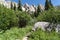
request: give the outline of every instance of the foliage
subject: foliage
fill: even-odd
[[[14,2],[14,9],[16,12],[16,4]]]
[[[25,27],[31,19],[32,19],[30,15],[24,12],[19,12],[18,16],[19,18],[19,27]]]
[[[13,5],[11,1],[11,9],[13,9]]]
[[[18,39],[21,40],[27,33],[30,32],[31,29],[32,27],[32,26],[26,26],[26,25],[31,25],[32,24],[33,25],[34,23],[38,21],[46,21],[46,22],[60,23],[60,19],[59,18],[60,18],[60,10],[52,9],[43,12],[41,12],[41,14],[39,14],[37,18],[34,17],[32,18],[31,15],[28,14],[28,13],[25,12],[21,12],[20,6],[19,6],[19,9],[20,11],[18,11],[16,10],[15,12],[14,10],[8,9],[2,6],[0,6],[0,29],[6,30],[5,29],[8,29],[11,28],[10,30],[7,30],[5,31],[5,33],[1,33],[1,32],[3,32],[3,31],[0,32],[0,40],[17,40]],[[45,32],[39,29],[36,32],[32,32],[31,35],[29,36],[29,40],[60,40],[60,34],[58,34],[54,32]],[[19,27],[23,27],[23,28],[18,28],[18,26],[17,26],[19,24]],[[14,26],[16,26],[15,28]],[[20,2],[19,2],[20,3]],[[20,5],[20,4],[19,5]],[[38,10],[39,11],[39,10]],[[37,14],[36,14],[37,15]],[[33,15],[34,16],[34,15]],[[11,27],[12,27],[12,28]]]
[[[37,18],[38,21],[44,21],[54,23],[60,23],[60,18],[59,20],[60,16],[60,9],[59,11],[57,10],[48,10],[50,11],[46,11],[40,14]]]
[[[23,37],[30,31],[32,26],[27,26],[24,28],[13,27],[9,30],[6,30],[5,33],[0,32],[0,40],[22,40]]]
[[[49,0],[50,6],[53,7],[53,5],[51,1],[52,0]]]
[[[34,11],[34,16],[37,17],[41,11],[40,6],[39,4],[38,6],[35,12]]]
[[[36,31],[31,33],[30,37],[29,35],[29,40],[60,40],[60,35],[59,37],[60,34],[53,32],[45,32],[40,29],[39,29]]]
[[[6,8],[2,6],[0,6],[0,29],[3,29],[4,30],[13,26],[16,26],[17,25],[18,17],[17,19],[16,15],[14,11]]]
[[[46,0],[45,5],[45,10],[48,10],[49,8],[49,4],[48,0]]]
[[[45,5],[45,10],[49,10],[49,9],[53,8],[53,6],[51,2],[51,0],[46,0]]]
[[[30,24],[32,18],[31,17],[28,13],[19,11],[15,11],[10,9],[8,9],[2,6],[0,6],[0,29],[4,29],[3,30],[11,28],[13,26],[18,26],[19,24],[19,27],[24,27],[28,24]]]
[[[18,10],[22,11],[22,9],[21,0],[19,0],[18,3]]]

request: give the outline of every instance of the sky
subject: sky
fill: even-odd
[[[41,4],[44,5],[45,4],[45,0],[21,0],[21,2],[24,6],[25,3],[28,3],[30,5],[34,4],[35,5]],[[60,0],[52,0],[52,4],[55,6],[56,6],[60,5]],[[18,0],[14,0],[12,1],[18,2]]]

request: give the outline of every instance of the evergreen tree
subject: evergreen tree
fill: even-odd
[[[46,0],[45,5],[45,10],[48,10],[50,8],[49,3],[49,2],[50,1]]]
[[[16,4],[14,2],[14,10],[16,10]]]
[[[38,5],[37,10],[38,13],[41,12],[40,5]]]
[[[34,16],[37,17],[41,11],[40,6],[39,4],[36,10],[36,7],[35,9]]]
[[[22,6],[21,8],[22,4],[21,6],[21,0],[19,0],[18,3],[18,10],[22,11]]]
[[[35,7],[34,17],[37,17],[37,9]]]
[[[11,9],[13,9],[13,5],[11,0]]]
[[[45,10],[49,10],[49,9],[53,8],[53,6],[51,2],[51,0],[46,0],[45,5]]]
[[[53,5],[51,1],[52,0],[49,0],[50,6],[53,7]]]

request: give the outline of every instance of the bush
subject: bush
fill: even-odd
[[[59,34],[54,32],[45,32],[39,29],[36,31],[31,33],[30,37],[29,35],[29,40],[60,40]]]
[[[13,27],[9,30],[6,30],[4,33],[0,32],[0,40],[22,40],[23,37],[31,30],[32,26],[27,26],[24,28]]]
[[[2,6],[0,6],[0,29],[3,29],[4,30],[13,26],[16,26],[17,25],[18,17],[17,19],[16,15],[13,10],[8,9]]]
[[[28,24],[31,19],[32,19],[30,15],[25,12],[19,12],[18,16],[19,18],[19,27],[24,27]]]
[[[46,11],[40,14],[37,18],[38,21],[44,21],[54,23],[60,23],[59,19],[60,21],[59,17],[60,19],[60,9],[59,11],[57,10],[48,10],[50,11]]]

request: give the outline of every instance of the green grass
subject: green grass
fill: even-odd
[[[27,26],[26,28],[22,28],[14,27],[9,30],[8,30],[4,33],[0,33],[0,40],[13,40],[20,39],[20,40],[30,31],[32,26]]]
[[[59,34],[55,32],[45,32],[39,29],[40,30],[35,31],[37,32],[32,32],[29,38],[29,40],[60,40],[60,34]]]
[[[0,40],[16,40],[17,39],[22,40],[23,37],[31,30],[32,26],[25,26],[27,27],[23,28],[14,27],[9,30],[6,30],[5,33],[0,32]],[[31,32],[31,34],[29,38],[29,40],[60,40],[60,34],[55,32],[45,32],[39,29],[37,31],[33,32]]]

